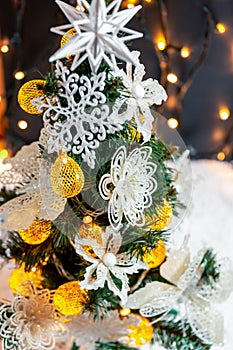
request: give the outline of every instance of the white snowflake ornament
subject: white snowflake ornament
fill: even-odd
[[[123,303],[126,302],[129,289],[128,279],[127,274],[137,273],[139,269],[148,269],[147,264],[141,261],[136,259],[136,257],[130,257],[123,253],[118,253],[122,242],[122,238],[120,234],[113,231],[111,227],[108,227],[102,235],[102,244],[99,244],[95,241],[87,239],[76,239],[76,252],[80,255],[87,261],[91,263],[91,264],[86,270],[84,281],[80,282],[80,284],[83,288],[95,290],[99,288],[103,288],[106,282],[110,290],[121,299]],[[96,256],[94,257],[86,252],[82,246],[87,246],[85,245],[91,246]],[[121,283],[121,287],[117,286],[111,275],[115,276]]]
[[[0,305],[0,335],[2,339],[2,344],[4,349],[9,350],[52,350],[55,346],[55,339],[64,337],[67,333],[67,330],[64,324],[59,320],[59,316],[56,311],[51,301],[52,299],[49,289],[37,291],[30,282],[24,282],[19,288],[20,294],[15,297],[11,303]]]
[[[150,109],[153,104],[159,105],[168,98],[165,89],[160,85],[158,81],[151,78],[143,81],[143,77],[145,74],[145,69],[144,65],[140,63],[139,58],[140,53],[137,51],[133,51],[132,54],[136,62],[136,66],[133,73],[132,64],[128,62],[126,66],[126,72],[122,69],[117,68],[115,72],[116,76],[121,77],[126,90],[121,93],[121,97],[115,102],[115,108],[118,112],[117,116],[114,115],[114,119],[120,123],[124,123],[125,121],[134,119],[137,125],[138,132],[142,133],[145,142],[149,141],[151,136],[152,126],[154,119]],[[123,108],[124,112],[120,112]]]
[[[157,187],[157,182],[154,177],[157,165],[149,161],[152,151],[150,147],[142,146],[144,147],[137,148],[130,152],[128,156],[125,146],[121,146],[115,153],[112,158],[110,174],[103,175],[99,184],[99,191],[102,198],[109,201],[108,210],[108,216],[110,224],[116,231],[119,230],[122,223],[123,217],[133,226],[141,226],[145,225],[144,209],[150,207],[152,204],[152,195]],[[112,191],[109,187],[110,183],[114,185],[114,189]]]
[[[50,57],[50,61],[54,61],[72,55],[74,56],[71,68],[71,70],[75,70],[85,59],[88,59],[93,72],[96,73],[103,59],[113,70],[116,66],[115,57],[131,63],[136,64],[134,59],[124,42],[142,37],[142,34],[134,30],[124,27],[139,10],[142,6],[135,6],[134,8],[118,11],[122,0],[114,0],[107,6],[105,0],[93,0],[90,4],[85,0],[77,0],[78,9],[58,0],[56,2],[59,6],[71,24],[51,28],[51,31],[61,35],[66,35],[66,30],[73,28],[76,30],[76,34],[62,47],[56,53]],[[85,8],[85,12],[80,9]],[[123,33],[125,35],[119,35]]]
[[[172,309],[176,309],[180,311],[180,316],[187,319],[194,333],[207,344],[216,344],[221,345],[223,342],[223,317],[211,304],[211,302],[219,300],[220,295],[222,301],[226,299],[233,288],[232,266],[224,263],[220,269],[220,279],[209,286],[200,281],[203,270],[201,264],[205,250],[200,250],[194,259],[190,262],[190,253],[186,245],[187,240],[180,249],[173,252],[161,266],[160,271],[161,276],[172,284],[169,284],[156,281],[148,284],[143,288],[130,295],[125,306],[134,309],[138,309],[141,315],[147,317],[154,317],[156,322],[165,316]]]

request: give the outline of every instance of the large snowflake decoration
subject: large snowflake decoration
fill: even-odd
[[[59,316],[55,310],[53,305],[51,302],[51,295],[49,289],[37,291],[31,283],[26,282],[20,286],[20,294],[15,297],[11,303],[7,304],[3,304],[0,308],[0,335],[2,339],[3,349],[24,350],[52,350],[55,346],[55,340],[64,336],[67,332],[67,330],[63,323],[59,320]]]
[[[4,171],[0,176],[0,182],[5,185],[13,185],[18,196],[10,200],[1,206],[0,211],[0,215],[4,214],[4,217],[2,221],[1,229],[5,228],[11,230],[27,229],[32,223],[36,216],[40,219],[50,220],[53,221],[64,209],[67,199],[57,195],[53,190],[50,183],[50,174],[52,162],[43,158],[40,153],[38,141],[23,147],[14,157],[4,160],[4,162],[11,165],[11,169]],[[42,134],[44,134],[44,130],[42,130]]]
[[[142,81],[143,77],[145,74],[145,68],[143,64],[140,64],[139,57],[140,53],[137,51],[133,51],[132,54],[137,64],[133,73],[132,63],[127,63],[126,68],[126,72],[122,69],[117,69],[115,73],[118,77],[121,77],[126,90],[121,93],[121,97],[116,101],[115,108],[118,112],[118,116],[114,115],[115,120],[121,123],[134,118],[137,125],[138,132],[142,133],[145,143],[151,138],[152,124],[154,119],[149,107],[155,104],[159,105],[168,98],[165,89],[161,86],[157,80],[153,80],[152,78]]]
[[[87,239],[80,240],[77,237],[76,242],[76,251],[79,255],[83,256],[85,260],[92,264],[86,268],[85,279],[80,284],[83,288],[94,289],[103,288],[106,282],[110,290],[114,292],[115,295],[119,296],[123,303],[127,301],[127,292],[129,291],[129,287],[127,274],[137,273],[139,269],[148,269],[147,264],[133,257],[128,256],[124,253],[118,253],[122,242],[122,238],[120,234],[113,231],[111,227],[107,227],[106,231],[102,235],[102,244],[99,244],[95,241]],[[85,251],[82,246],[87,246],[85,245],[92,246],[92,247],[96,257],[94,257]],[[121,282],[121,287],[114,282],[112,275]]]
[[[58,152],[61,149],[65,151],[71,151],[75,154],[81,154],[84,161],[92,168],[94,168],[95,162],[95,151],[99,146],[99,142],[106,139],[107,134],[112,134],[122,129],[122,126],[113,119],[111,108],[106,104],[106,97],[103,92],[105,85],[105,71],[96,75],[92,75],[90,79],[84,75],[80,76],[76,73],[70,73],[68,69],[59,61],[57,61],[55,73],[58,80],[59,91],[57,96],[45,100],[38,98],[32,101],[43,114],[46,129],[49,135],[48,142],[48,153]]]
[[[157,165],[149,161],[152,151],[150,147],[144,146],[140,148],[137,148],[130,152],[128,156],[125,146],[121,146],[112,157],[110,174],[103,175],[99,184],[99,189],[102,199],[109,200],[108,211],[108,216],[110,224],[115,230],[119,230],[124,216],[128,223],[132,225],[141,226],[145,225],[144,209],[150,207],[152,203],[152,195],[157,187],[157,182],[153,177],[157,168]],[[113,191],[110,185],[114,185]]]
[[[121,318],[120,319],[118,310],[114,310],[109,313],[105,318],[101,319],[94,319],[90,317],[90,315],[84,313],[74,317],[71,320],[67,325],[70,331],[70,335],[74,337],[76,345],[80,346],[85,344],[87,349],[92,349],[92,345],[97,341],[106,342],[110,342],[119,341],[130,333],[129,325],[138,325],[141,321],[140,317],[135,315],[131,314],[127,317]]]
[[[186,245],[187,239],[185,243],[179,250],[173,252],[161,266],[160,271],[161,276],[172,284],[158,282],[156,281],[148,284],[143,288],[130,295],[126,304],[127,307],[134,309],[139,309],[141,315],[147,317],[154,317],[155,321],[166,315],[172,308],[180,310],[180,316],[186,318],[195,334],[206,343],[211,344],[221,344],[223,340],[223,318],[221,314],[211,306],[211,301],[223,301],[228,297],[233,288],[232,267],[228,259],[224,261],[220,264],[220,276],[218,280],[207,285],[201,278],[203,270],[202,263],[205,250],[200,250],[194,259],[190,262],[190,253]],[[182,310],[186,310],[184,315]]]
[[[134,30],[124,27],[139,10],[142,6],[137,6],[131,9],[122,10],[118,12],[120,6],[121,0],[113,0],[107,7],[105,0],[92,0],[91,5],[85,0],[77,0],[78,9],[62,2],[57,0],[57,3],[69,21],[71,23],[50,29],[54,32],[61,35],[67,35],[66,30],[73,28],[76,30],[76,34],[62,47],[56,53],[50,57],[50,61],[52,61],[74,55],[73,62],[71,68],[72,71],[86,59],[88,59],[93,72],[97,72],[100,63],[104,59],[110,67],[114,68],[116,66],[115,57],[135,64],[134,59],[124,42],[142,37],[142,34]],[[87,12],[80,10],[84,7]]]

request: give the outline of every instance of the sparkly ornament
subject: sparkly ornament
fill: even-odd
[[[62,197],[68,198],[73,197],[80,193],[83,187],[84,183],[84,175],[79,165],[70,157],[64,152],[61,152],[58,156],[56,160],[51,169],[50,180],[51,186],[54,192],[58,195]]]
[[[26,281],[31,281],[36,288],[41,288],[42,277],[42,273],[40,269],[38,268],[30,270],[32,271],[26,272],[25,270],[25,266],[24,264],[19,267],[13,270],[8,280],[9,286],[13,294],[15,294],[16,293],[18,289],[20,284]],[[26,296],[28,295],[24,295],[22,296]]]
[[[18,93],[18,102],[21,108],[26,112],[32,114],[41,114],[41,111],[38,110],[36,106],[31,103],[32,100],[39,97],[43,97],[45,98],[44,88],[46,84],[46,80],[32,80],[22,85]]]
[[[148,319],[144,317],[141,317],[141,321],[138,326],[132,325],[131,324],[128,328],[131,332],[127,335],[128,339],[127,343],[128,343],[129,346],[142,346],[146,344],[151,341],[153,337],[154,331],[153,327]]]
[[[173,211],[171,205],[165,200],[163,204],[163,205],[158,206],[156,214],[152,215],[152,217],[147,217],[146,220],[147,225],[153,229],[154,230],[158,231],[162,230],[169,225],[172,219]]]
[[[102,239],[102,235],[103,231],[101,227],[95,224],[89,224],[91,225],[85,224],[84,224],[79,227],[78,232],[79,234],[81,239],[87,239],[94,240],[99,244],[101,244]]]
[[[161,240],[160,239],[157,243],[157,247],[153,249],[149,252],[145,253],[145,254],[143,257],[143,261],[147,263],[150,269],[151,268],[155,268],[159,266],[164,260],[166,256],[166,248],[164,242]]]
[[[76,315],[82,310],[84,305],[87,303],[88,299],[87,292],[83,289],[82,289],[77,281],[72,281],[64,284],[59,287],[55,292],[53,300],[56,309],[61,313],[65,315]]]
[[[18,233],[23,241],[28,244],[35,245],[43,243],[49,236],[51,233],[51,222],[46,220],[35,218],[31,225],[27,229],[23,230],[19,230]]]
[[[73,28],[72,28],[68,30],[62,38],[61,41],[60,46],[62,47],[76,34],[76,30]],[[68,57],[70,57],[69,55]]]

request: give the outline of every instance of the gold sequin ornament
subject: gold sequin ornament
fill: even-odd
[[[160,239],[157,243],[157,247],[153,249],[152,248],[150,252],[145,253],[143,257],[143,261],[147,263],[150,269],[151,268],[155,268],[161,265],[164,260],[165,260],[166,254],[166,247],[163,241],[161,240]]]
[[[157,209],[157,213],[155,214],[151,217],[147,216],[146,218],[146,222],[148,226],[157,231],[162,230],[169,225],[172,219],[173,211],[171,205],[165,200],[163,205],[158,206]]]
[[[46,84],[46,80],[31,80],[22,85],[18,93],[18,102],[21,108],[26,112],[32,114],[41,114],[41,113],[31,102],[31,100],[36,98],[39,97],[43,97],[45,98],[46,96],[44,92],[44,88]]]
[[[51,221],[49,221],[42,219],[35,218],[31,225],[25,230],[19,230],[18,233],[24,242],[28,244],[35,245],[43,243],[49,236],[51,233],[52,224]]]
[[[42,278],[42,273],[40,269],[38,268],[32,268],[31,271],[27,272],[25,270],[25,266],[23,263],[22,265],[15,269],[14,269],[10,275],[8,280],[9,286],[13,294],[15,294],[19,288],[20,284],[26,281],[31,281],[37,289],[41,288]]]
[[[53,300],[54,305],[57,310],[64,315],[76,315],[83,309],[84,305],[88,302],[89,298],[88,297],[86,289],[82,289],[77,281],[72,281],[64,284],[59,287],[55,292]]]
[[[102,242],[102,237],[103,231],[101,227],[96,224],[92,223],[93,224],[84,224],[79,227],[78,232],[80,236],[80,238],[85,239],[89,239],[94,240],[99,244],[103,243]]]
[[[75,35],[76,35],[77,32],[76,32],[75,28],[72,28],[68,30],[65,34],[65,35],[62,36],[60,44],[60,47],[62,47]]]
[[[84,183],[84,175],[82,170],[78,164],[70,157],[64,152],[61,152],[58,156],[56,160],[51,169],[50,180],[51,186],[54,192],[58,195],[62,197],[68,198],[73,197],[80,193],[83,187]]]
[[[152,340],[154,332],[153,326],[151,325],[149,320],[146,318],[138,315],[141,319],[141,321],[138,326],[132,325],[131,325],[127,328],[131,331],[127,336],[128,338],[127,345],[132,346],[142,346],[146,344]]]

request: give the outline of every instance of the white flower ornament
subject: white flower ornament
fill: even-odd
[[[127,63],[126,68],[126,74],[123,69],[117,69],[115,75],[122,78],[122,81],[127,91],[121,92],[121,97],[116,101],[115,108],[118,112],[118,114],[114,115],[114,120],[123,123],[127,120],[131,120],[134,118],[137,125],[138,132],[142,133],[145,143],[151,138],[152,124],[154,119],[150,109],[153,104],[159,105],[168,98],[165,89],[160,85],[158,81],[151,78],[143,81],[143,77],[145,74],[145,68],[143,64],[140,64],[139,58],[140,52],[134,50],[131,54],[135,57],[136,66],[133,73],[133,68],[131,63]],[[120,112],[123,108],[124,112]]]
[[[152,152],[151,148],[146,146],[134,149],[127,157],[126,147],[122,145],[115,153],[112,159],[110,174],[103,175],[99,184],[99,189],[102,199],[109,200],[108,211],[108,216],[111,226],[117,231],[120,227],[124,216],[128,223],[134,226],[142,226],[145,224],[144,209],[150,207],[152,204],[152,195],[157,187],[157,182],[154,178],[154,175],[157,168],[157,165],[149,161]],[[112,191],[109,187],[110,183],[114,185],[114,189]]]
[[[219,280],[212,285],[207,285],[200,281],[203,270],[201,264],[205,250],[200,250],[192,262],[190,262],[190,254],[185,243],[180,249],[172,253],[167,259],[165,263],[160,266],[160,275],[172,284],[169,284],[156,281],[148,284],[143,288],[130,295],[125,306],[134,309],[138,309],[141,315],[147,317],[155,317],[154,323],[162,318],[172,309],[176,309],[180,311],[180,316],[187,319],[194,333],[207,344],[217,344],[221,345],[223,341],[223,318],[221,314],[211,306],[211,301],[225,300],[229,295],[233,288],[232,268],[229,263],[224,263],[220,269],[220,275]]]
[[[130,288],[129,287],[127,274],[137,273],[139,269],[148,269],[147,264],[141,261],[136,259],[136,257],[130,257],[123,253],[118,253],[122,242],[122,238],[120,234],[113,231],[111,227],[108,227],[102,235],[102,244],[99,244],[95,241],[88,239],[76,239],[76,252],[80,255],[87,261],[91,263],[91,264],[86,270],[84,281],[80,282],[80,286],[89,289],[94,289],[103,288],[106,282],[110,290],[121,299],[124,304],[127,299],[127,294]],[[89,254],[83,249],[82,245],[85,246],[87,245],[92,247],[96,257],[94,257]],[[112,277],[113,276],[121,281],[121,287],[117,286]]]

